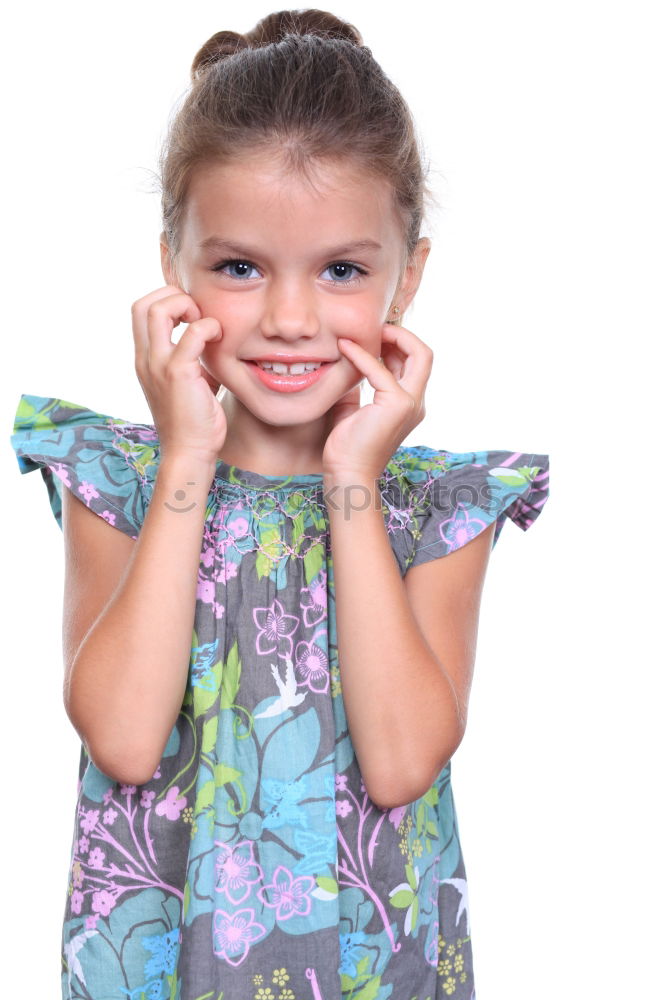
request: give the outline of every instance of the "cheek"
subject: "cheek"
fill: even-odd
[[[336,310],[334,319],[331,323],[331,328],[337,336],[344,336],[354,341],[374,355],[379,357],[381,342],[381,333],[385,315],[380,303],[352,301],[342,303]]]
[[[257,308],[251,296],[227,294],[223,291],[212,289],[208,286],[198,287],[194,284],[190,290],[190,294],[198,306],[203,317],[212,317],[218,320],[224,333],[231,335],[236,331],[241,333],[256,323],[257,315]]]

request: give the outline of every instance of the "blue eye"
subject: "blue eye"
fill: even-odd
[[[238,259],[230,259],[221,262],[213,267],[212,270],[218,273],[226,273],[230,277],[242,280],[252,276],[251,274],[252,270],[256,270],[250,262]],[[231,269],[229,272],[227,268]]]
[[[367,274],[367,271],[349,262],[341,261],[329,265],[325,270],[335,276],[333,283],[342,284],[349,284],[358,280],[358,276]],[[348,276],[350,271],[357,271],[357,276],[353,277]]]

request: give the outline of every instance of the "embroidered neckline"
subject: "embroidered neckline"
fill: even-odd
[[[291,475],[264,475],[229,464],[222,460],[218,460],[216,464],[215,479],[229,485],[234,485],[257,490],[278,490],[301,489],[305,487],[315,488],[323,486],[323,474],[307,474],[303,473]]]

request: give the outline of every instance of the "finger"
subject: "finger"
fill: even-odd
[[[200,359],[207,343],[222,339],[222,330],[219,321],[212,317],[204,317],[190,323],[172,352],[169,361],[170,367],[182,368],[187,367]]]
[[[395,391],[397,384],[396,379],[384,364],[357,343],[346,338],[339,338],[338,342],[344,354],[359,371],[363,375],[367,378],[373,388],[380,391]]]
[[[147,352],[147,363],[149,367],[160,369],[166,364],[176,348],[171,339],[174,328],[181,322],[191,323],[201,319],[201,312],[192,297],[181,291],[179,293],[166,296],[153,301],[147,308],[145,325],[147,332],[148,347]]]
[[[385,324],[382,333],[382,341],[389,344],[404,355],[401,374],[396,377],[399,385],[415,398],[420,398],[424,393],[426,384],[431,373],[434,356],[432,349],[413,333],[405,328],[392,324]]]
[[[133,337],[134,337],[135,357],[138,367],[145,367],[147,363],[149,344],[148,340],[147,319],[148,310],[153,303],[171,295],[183,292],[178,286],[166,285],[146,295],[134,302],[131,308]]]

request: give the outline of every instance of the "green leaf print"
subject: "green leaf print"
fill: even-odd
[[[219,715],[214,715],[203,724],[202,736],[201,753],[206,754],[211,753],[215,746],[217,737]]]
[[[417,881],[414,870],[411,864],[407,864],[405,867],[405,870],[408,882],[411,888],[415,891],[417,890]]]
[[[524,486],[526,482],[531,482],[540,470],[539,467],[534,467],[522,466],[516,469],[499,467],[497,468],[489,469],[489,474],[506,485],[513,486]]]
[[[240,805],[238,810],[234,809],[230,796],[227,805],[230,813],[235,816],[243,815],[247,810],[248,806],[247,795],[245,788],[242,781],[242,772],[223,764],[219,764],[214,767],[215,787],[221,788],[227,785],[235,785],[237,789],[240,800]]]
[[[423,797],[424,801],[429,805],[433,807],[437,805],[439,798],[438,790],[436,785],[432,785]]]
[[[292,546],[296,555],[300,553],[301,546],[305,537],[305,520],[304,515],[302,512],[294,517],[292,528]]]
[[[16,415],[15,425],[18,429],[24,421],[36,430],[53,428],[55,425],[46,415],[44,411],[38,413],[32,404],[28,403],[26,399],[21,398]]]
[[[257,575],[259,579],[270,575],[275,565],[284,554],[284,544],[282,540],[279,528],[273,524],[264,528],[260,528],[259,535],[259,544],[260,550],[257,555],[256,562],[256,567]]]
[[[381,983],[381,976],[375,976],[367,982],[363,988],[358,993],[354,994],[354,1000],[375,1000],[379,991]]]
[[[326,892],[331,894],[337,896],[339,891],[338,884],[335,878],[328,876],[317,876],[316,879],[317,885]]]
[[[229,653],[229,655],[225,663],[222,675],[222,689],[220,699],[220,709],[230,709],[234,705],[240,684],[240,678],[242,666],[239,656],[238,649],[238,642],[235,641]]]
[[[147,445],[133,448],[133,457],[134,463],[140,475],[145,477],[146,473],[146,467],[151,466],[155,464],[156,448]]]
[[[408,908],[413,902],[415,897],[415,893],[407,889],[398,889],[390,893],[389,897],[392,905],[397,908],[404,909]]]
[[[307,585],[310,585],[318,575],[324,563],[324,549],[322,543],[316,543],[304,554],[304,565]]]
[[[214,800],[215,792],[215,783],[212,779],[202,785],[197,792],[194,809],[194,817],[195,819],[207,808],[211,806]]]
[[[195,718],[199,717],[207,712],[215,702],[218,696],[220,686],[222,679],[222,662],[220,660],[212,666],[210,673],[210,690],[208,687],[204,688],[197,685],[193,686],[193,698]]]

